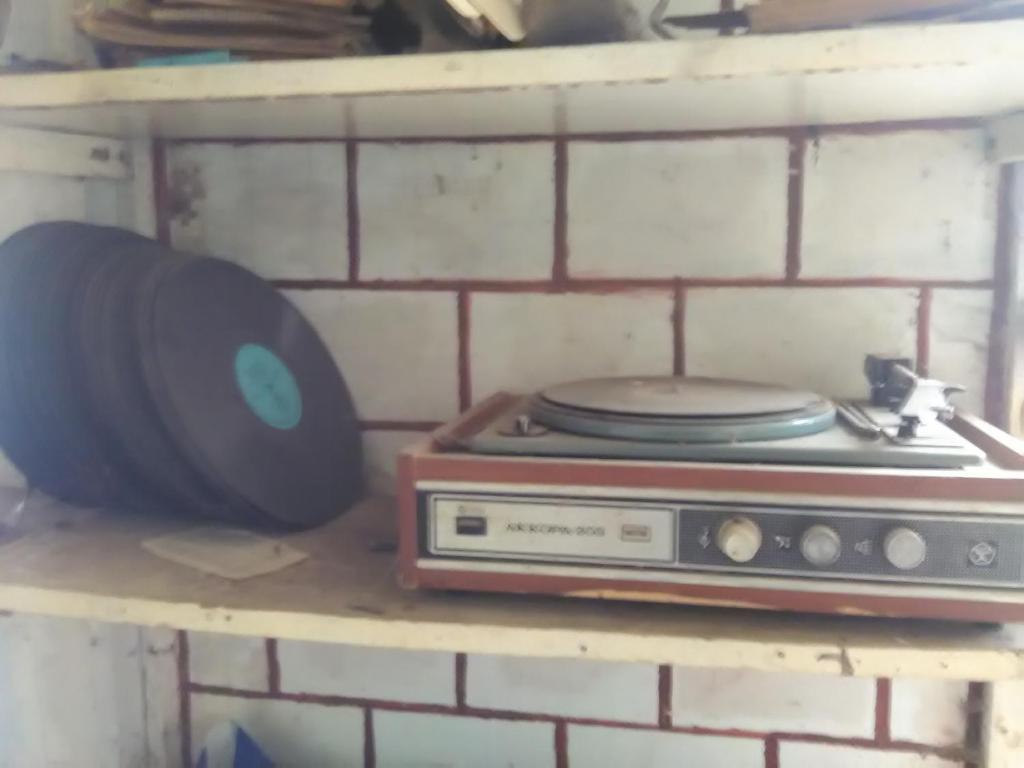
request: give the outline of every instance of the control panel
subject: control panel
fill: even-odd
[[[1024,524],[1013,519],[985,518],[950,513],[936,514],[928,512],[806,508],[747,507],[738,509],[683,504],[679,506],[677,564],[711,570],[752,570],[762,573],[964,583],[984,583],[1024,586]],[[754,553],[749,542],[761,542]],[[742,534],[747,546],[735,542]]]
[[[637,502],[615,499],[585,499],[489,494],[450,494],[437,492],[420,494],[421,542],[425,556],[619,565],[668,569],[772,575],[1024,587],[1024,518],[987,516],[929,511],[706,503],[667,500]]]

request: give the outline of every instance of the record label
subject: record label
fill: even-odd
[[[249,343],[241,346],[236,353],[234,364],[236,381],[247,405],[258,418],[270,427],[281,430],[293,430],[301,421],[303,407],[301,392],[294,376],[286,364],[271,350],[261,345]]]

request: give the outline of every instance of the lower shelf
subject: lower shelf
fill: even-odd
[[[159,559],[140,547],[143,539],[191,527],[196,523],[70,508],[60,505],[32,505],[16,536],[0,542],[0,610],[242,635],[409,649],[653,663],[876,677],[928,677],[987,681],[1024,678],[1024,625],[1000,627],[875,619],[778,615],[730,610],[537,597],[407,592],[394,579],[395,511],[390,501],[369,498],[337,521],[320,529],[286,537],[288,542],[311,555],[307,561],[274,574],[235,583]],[[0,510],[17,501],[14,491],[0,494]]]

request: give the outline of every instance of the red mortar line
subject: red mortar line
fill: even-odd
[[[281,290],[353,290],[376,291],[464,291],[486,293],[534,293],[549,294],[572,293],[601,294],[645,290],[661,290],[719,288],[884,288],[919,289],[926,288],[955,289],[992,289],[995,283],[990,280],[929,280],[875,277],[853,278],[799,278],[793,281],[783,278],[570,278],[562,284],[547,280],[381,280],[352,282],[347,280],[279,279],[270,282]]]
[[[662,728],[660,724],[614,721],[480,708],[468,706],[462,707],[447,705],[414,703],[320,694],[253,691],[191,682],[189,689],[192,694],[216,695],[251,700],[271,700],[332,707],[347,707],[385,711],[522,722],[530,722],[651,731],[664,731],[681,734],[755,739],[760,740],[774,738],[780,741],[790,741],[853,747],[863,749],[884,749],[888,751],[936,755],[942,757],[962,758],[964,750],[903,741],[892,741],[884,745],[878,744],[874,738],[838,737],[816,734],[773,732],[694,726],[674,726]]]
[[[780,768],[779,745],[779,741],[777,737],[773,735],[769,735],[764,742],[764,768]]]
[[[460,411],[464,412],[472,406],[471,366],[470,359],[471,307],[471,295],[465,290],[460,290],[457,295],[457,371],[458,393]]]
[[[1010,369],[1012,340],[1011,335],[1017,280],[1016,250],[1020,226],[1015,204],[1016,188],[1019,183],[1015,164],[1004,164],[1000,169],[998,186],[994,283],[985,390],[985,420],[998,427],[1007,429],[1009,424],[1011,373]]]
[[[359,280],[360,254],[360,226],[358,186],[358,144],[349,140],[346,144],[347,231],[347,237],[349,268],[349,280],[355,282]]]
[[[887,746],[892,742],[890,726],[891,700],[891,680],[886,678],[878,678],[876,682],[875,725],[875,743],[881,746]]]
[[[920,289],[917,310],[916,324],[917,328],[916,353],[916,371],[923,376],[928,376],[930,364],[930,343],[931,313],[933,294],[933,289],[927,285]]]
[[[787,203],[787,232],[785,273],[787,282],[794,283],[798,280],[801,267],[803,200],[804,174],[807,141],[805,131],[799,130],[793,132],[789,139],[789,154],[786,189]]]
[[[279,693],[281,689],[280,686],[280,666],[278,654],[278,647],[276,639],[267,639],[265,642],[265,650],[267,662],[268,674],[268,692],[273,693]]]
[[[234,146],[248,146],[262,144],[300,144],[353,142],[359,144],[470,144],[513,144],[564,141],[614,142],[637,141],[680,141],[725,138],[787,137],[793,131],[792,126],[722,129],[699,129],[668,131],[563,132],[557,133],[496,134],[488,136],[460,135],[344,138],[337,136],[290,138],[216,137],[210,138],[190,137],[165,140],[168,146],[183,144],[218,144]],[[912,131],[938,131],[980,129],[984,124],[976,118],[936,118],[919,120],[796,126],[811,130],[817,135],[873,134]]]
[[[569,281],[568,262],[569,257],[568,234],[568,149],[565,140],[557,140],[554,145],[554,255],[552,269],[552,282],[557,285],[562,285]]]
[[[367,707],[363,709],[364,715],[364,768],[375,768],[376,764],[375,733],[374,735],[373,710]]]
[[[686,304],[686,290],[679,281],[675,282],[673,293],[673,308],[671,320],[672,324],[673,352],[673,375],[680,376],[685,375],[685,326]]]
[[[985,703],[985,684],[978,682],[969,682],[966,703],[966,718],[967,722],[965,742],[968,753],[968,760],[964,763],[964,768],[981,768],[980,763],[984,737]]]
[[[554,736],[555,762],[555,768],[569,768],[568,733],[567,723],[563,720],[559,720],[555,721]]]
[[[167,176],[167,155],[165,142],[159,139],[154,139],[151,143],[151,172],[152,176],[156,238],[161,243],[165,245],[171,245],[170,222],[171,207],[169,197],[170,186]]]
[[[658,688],[657,692],[658,710],[658,728],[669,731],[672,727],[672,692],[673,678],[671,665],[661,665],[658,669]]]
[[[466,653],[458,653],[455,655],[454,676],[454,681],[456,708],[460,711],[466,711],[467,657]]]
[[[177,671],[179,691],[179,713],[180,747],[182,764],[186,766],[192,765],[191,700],[191,693],[196,689],[190,678],[190,671],[188,633],[180,629],[177,633],[178,652],[177,657]]]

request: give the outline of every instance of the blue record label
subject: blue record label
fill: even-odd
[[[236,351],[234,363],[236,381],[247,405],[258,418],[270,427],[281,430],[294,429],[302,419],[303,405],[301,393],[295,378],[288,366],[271,350],[259,344],[245,344]]]

